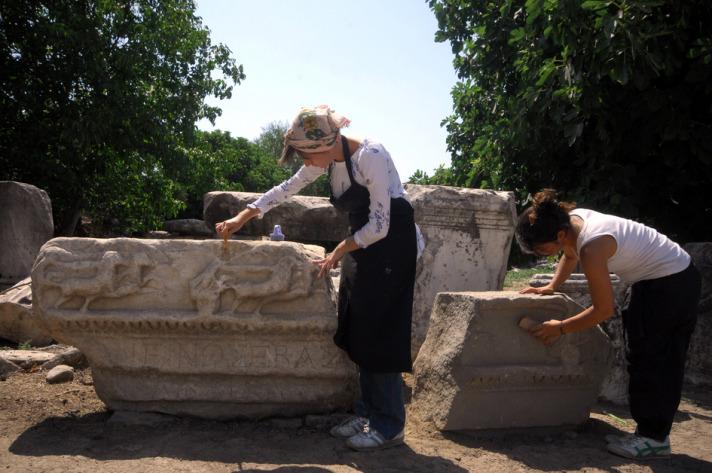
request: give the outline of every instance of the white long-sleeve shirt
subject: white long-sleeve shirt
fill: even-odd
[[[387,235],[390,223],[390,198],[408,198],[390,155],[383,145],[365,138],[351,157],[354,180],[368,189],[370,197],[369,216],[368,223],[352,235],[359,248],[365,248],[383,238]],[[323,174],[328,170],[314,166],[302,166],[291,178],[274,187],[248,206],[260,210],[260,218],[271,209],[283,202]],[[341,162],[333,161],[330,179],[331,190],[336,198],[340,197],[351,185],[345,161]],[[418,256],[420,256],[424,247],[424,239],[416,224]]]

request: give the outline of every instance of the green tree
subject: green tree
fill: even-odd
[[[454,114],[443,121],[448,131],[448,147],[452,155],[452,175],[457,185],[515,190],[522,204],[529,194],[543,187],[554,187],[584,205],[644,221],[681,240],[709,239],[712,199],[706,198],[712,175],[712,3],[705,0],[676,1],[670,0],[519,0],[491,1],[432,0],[428,1],[439,22],[438,41],[450,41],[459,80],[453,89]]]
[[[408,183],[423,185],[455,185],[455,180],[452,174],[452,169],[441,164],[435,171],[432,177],[425,172],[419,169],[415,171],[413,175],[408,179]]]
[[[288,129],[289,125],[285,122],[279,121],[275,121],[262,128],[262,132],[255,142],[265,153],[276,161],[281,157],[284,142],[283,138]],[[330,190],[327,175],[321,176],[301,190],[298,194],[310,196],[330,196]],[[303,165],[302,160],[296,155],[292,160],[285,165],[290,175],[294,174]]]
[[[209,31],[195,14],[194,0],[71,0],[41,1],[5,0],[0,6],[0,178],[30,182],[48,191],[53,203],[57,232],[71,235],[82,210],[95,220],[120,219],[133,231],[156,227],[162,219],[176,213],[183,205],[175,194],[179,189],[173,177],[181,172],[183,149],[191,144],[197,120],[204,118],[214,121],[221,109],[205,104],[205,97],[230,98],[233,86],[244,79],[243,68],[234,61],[227,46],[211,44]]]
[[[183,163],[180,174],[174,177],[179,189],[178,194],[186,206],[179,216],[185,218],[202,218],[203,195],[207,192],[219,190],[228,191],[264,192],[289,177],[288,171],[278,165],[276,161],[257,145],[244,138],[231,138],[230,133],[217,130],[210,132],[197,132],[193,146],[181,150]]]

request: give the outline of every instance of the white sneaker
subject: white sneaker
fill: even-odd
[[[664,441],[660,442],[652,439],[634,434],[624,442],[620,443],[609,443],[607,446],[608,451],[620,456],[636,460],[642,460],[658,458],[666,458],[670,456],[671,450],[668,436]]]
[[[376,450],[388,448],[404,444],[404,430],[401,431],[391,439],[386,439],[377,431],[373,429],[368,429],[347,439],[346,445],[353,450],[362,451]]]
[[[330,434],[334,437],[343,439],[347,439],[364,431],[365,428],[368,424],[368,419],[356,416],[347,419],[330,429]]]

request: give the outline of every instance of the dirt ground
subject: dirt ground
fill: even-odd
[[[91,371],[78,371],[72,383],[50,385],[45,382],[45,372],[17,373],[0,382],[0,471],[41,473],[46,472],[255,472],[259,471],[307,473],[340,472],[509,472],[526,471],[641,472],[712,472],[712,393],[708,390],[687,390],[671,434],[673,453],[672,458],[639,464],[605,452],[604,434],[633,431],[634,426],[626,409],[610,405],[597,405],[587,423],[574,429],[459,434],[441,433],[409,416],[405,446],[372,453],[355,453],[328,435],[328,427],[307,427],[301,419],[221,422],[163,416],[161,423],[145,424],[141,421],[127,424],[111,421],[112,414],[97,397],[91,382]]]

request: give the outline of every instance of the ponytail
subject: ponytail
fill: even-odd
[[[520,214],[515,232],[517,242],[524,253],[534,253],[534,247],[540,244],[551,242],[556,240],[559,231],[571,229],[571,223],[569,212],[576,207],[575,203],[559,201],[555,189],[544,189],[534,195],[532,205]]]

